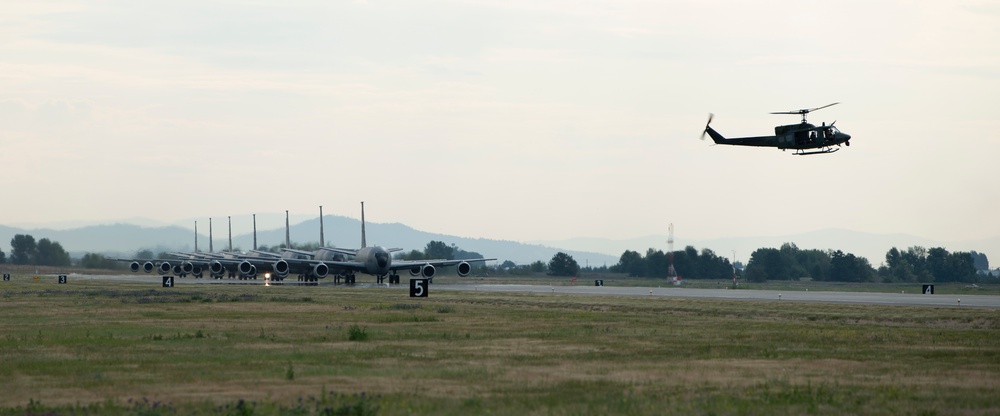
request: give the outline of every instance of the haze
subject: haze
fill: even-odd
[[[679,240],[784,234],[832,228],[878,233],[906,233],[944,242],[1000,236],[998,180],[1000,68],[1000,5],[984,1],[762,1],[452,1],[201,1],[6,1],[0,20],[0,161],[5,174],[0,224],[116,221],[137,216],[165,222],[261,212],[315,215],[320,204],[328,214],[359,217],[359,201],[366,201],[366,218],[444,234],[521,241],[593,237],[624,239],[664,233],[674,222]],[[713,146],[698,139],[710,111],[715,129],[728,136],[773,134],[773,126],[798,122],[798,117],[766,114],[831,104],[843,103],[811,114],[810,123],[833,122],[852,137],[851,146],[831,155],[801,157],[774,149]]]

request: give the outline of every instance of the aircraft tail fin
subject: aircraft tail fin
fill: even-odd
[[[704,140],[705,135],[707,134],[712,137],[713,141],[718,144],[725,143],[723,142],[727,139],[710,127],[710,122],[711,124],[713,117],[714,119],[714,114],[709,113],[709,117],[704,130],[701,136],[701,140]]]
[[[727,139],[719,133],[712,128],[707,126],[706,127],[706,133],[712,138],[715,143],[720,144],[724,143]]]
[[[325,236],[323,224],[323,217],[322,206],[319,206],[320,218],[320,247],[325,247]]]
[[[361,248],[365,248],[366,246],[365,224],[364,209],[364,203],[362,200],[361,205]]]
[[[285,247],[287,248],[291,248],[290,237],[289,215],[288,209],[287,211],[286,209],[286,218]]]

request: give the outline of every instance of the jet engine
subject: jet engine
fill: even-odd
[[[160,263],[158,269],[161,274],[167,274],[171,272],[172,268],[169,262],[164,261]]]
[[[434,266],[430,264],[426,264],[420,268],[420,272],[423,277],[426,278],[433,278],[435,274],[436,270]]]
[[[465,277],[466,276],[471,272],[472,268],[470,264],[466,262],[461,262],[456,267],[458,275],[461,277]]]
[[[249,268],[245,273],[241,271],[241,275],[245,278],[247,279],[256,278],[257,272],[257,267],[251,264],[250,263]]]
[[[194,266],[190,261],[186,261],[181,264],[181,266],[183,273],[191,274],[193,272]]]
[[[155,266],[152,262],[148,261],[144,263],[143,263],[142,267],[143,271],[147,273],[151,273],[155,268]]]
[[[224,277],[226,270],[222,263],[214,259],[209,266],[209,270],[213,277],[220,278]]]
[[[181,276],[185,274],[184,267],[181,265],[173,265],[171,269],[173,274],[176,276]]]
[[[272,264],[272,269],[275,275],[281,278],[287,277],[290,269],[287,261],[283,260],[279,260]]]
[[[131,262],[129,267],[131,272],[136,273],[134,272],[138,272],[141,269],[142,265],[137,261],[132,261],[134,262]]]
[[[322,263],[318,263],[313,266],[312,273],[315,277],[320,278],[325,278],[329,272],[329,268],[326,264]]]
[[[256,273],[256,268],[253,264],[245,260],[238,264],[238,270],[241,275],[253,277]]]

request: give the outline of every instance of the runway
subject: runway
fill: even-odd
[[[713,289],[702,289],[679,287],[638,287],[499,284],[432,284],[429,293],[440,290],[449,291],[549,294],[570,295],[651,297],[668,299],[673,298],[693,298],[766,301],[813,302],[895,305],[934,307],[967,307],[1000,309],[1000,296],[984,295],[933,295],[918,293],[886,293],[864,292],[747,290]],[[145,282],[154,287],[162,287],[162,277],[158,275],[92,275],[70,274],[68,285],[77,280],[95,280],[129,282]],[[209,278],[196,279],[190,278],[174,278],[175,285],[203,284],[207,285],[220,284],[265,285],[264,280],[213,279]],[[381,288],[401,291],[408,288],[407,280],[403,278],[403,285],[390,287],[369,282],[357,283],[357,288]],[[318,290],[336,290],[344,288],[322,280],[318,285],[312,284]],[[292,278],[275,285],[296,286],[301,284]],[[40,278],[56,280],[56,275],[45,275]],[[17,282],[4,282],[3,288]]]
[[[947,307],[1000,308],[1000,296],[974,295],[926,295],[918,293],[884,293],[862,292],[746,290],[712,289],[700,289],[677,287],[657,287],[565,286],[523,285],[462,285],[433,285],[431,290],[451,290],[489,292],[499,292],[583,295],[642,296],[668,298],[697,298],[772,301],[805,302],[819,302]]]

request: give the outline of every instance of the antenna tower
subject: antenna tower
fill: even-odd
[[[676,282],[679,280],[676,271],[674,267],[674,227],[671,222],[668,229],[668,251],[667,255],[668,259],[668,264],[667,279],[672,282]]]

